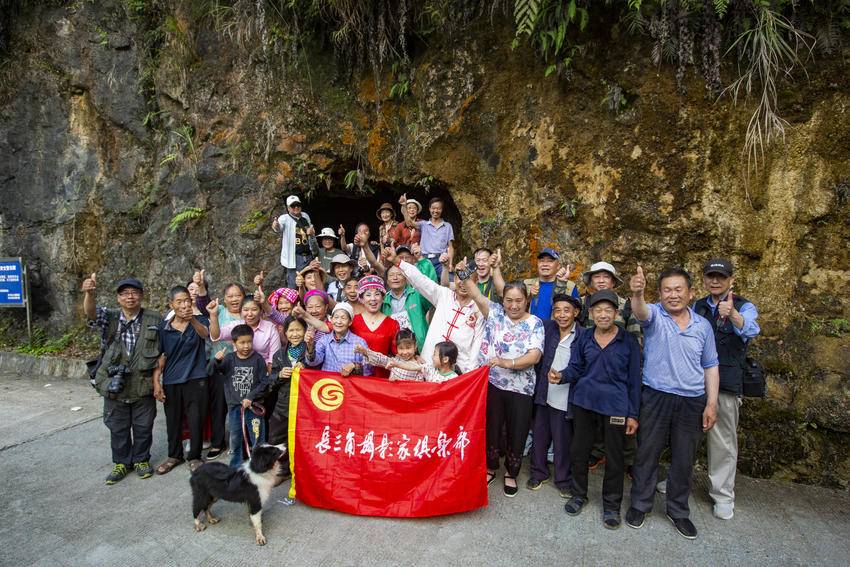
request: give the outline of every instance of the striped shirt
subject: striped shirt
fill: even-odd
[[[425,377],[422,370],[409,370],[398,367],[394,367],[390,369],[390,380],[423,381]],[[386,369],[389,361],[403,361],[399,356],[392,358],[376,351],[368,350],[366,358],[369,363],[375,366],[379,366]]]

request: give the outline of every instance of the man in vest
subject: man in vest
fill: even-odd
[[[710,483],[710,496],[714,502],[713,511],[716,518],[727,520],[734,516],[734,487],[738,449],[737,432],[742,391],[742,382],[748,343],[761,332],[757,322],[758,312],[754,304],[739,296],[734,295],[732,288],[734,282],[733,267],[729,259],[710,259],[703,267],[703,283],[709,295],[697,301],[694,307],[695,312],[712,322],[719,361],[720,381],[716,424],[707,433],[708,468]]]
[[[101,358],[92,383],[104,400],[104,423],[110,431],[113,469],[106,479],[106,485],[115,484],[126,476],[132,467],[143,480],[153,475],[149,461],[154,421],[156,414],[156,404],[153,394],[153,372],[160,354],[160,344],[156,328],[161,319],[159,312],[142,309],[143,284],[135,278],[122,279],[116,286],[118,309],[109,309],[95,304],[96,274],[92,273],[82,284],[84,311],[90,327],[99,329],[101,333]]]

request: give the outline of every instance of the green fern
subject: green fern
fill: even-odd
[[[514,15],[517,28],[516,35],[518,37],[523,34],[531,36],[537,20],[540,6],[540,0],[516,0],[515,4]]]
[[[200,218],[205,214],[205,210],[198,208],[187,208],[175,215],[171,220],[169,224],[169,228],[171,232],[176,232],[181,225],[188,221]]]
[[[723,18],[730,4],[730,0],[714,0],[714,4],[715,10],[719,18]]]

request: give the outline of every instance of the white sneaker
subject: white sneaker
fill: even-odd
[[[713,515],[717,518],[723,520],[729,520],[733,518],[734,514],[734,503],[729,503],[719,504],[715,503],[713,507]]]
[[[656,491],[661,494],[666,494],[667,490],[667,480],[666,479],[662,481],[661,481],[656,484]]]

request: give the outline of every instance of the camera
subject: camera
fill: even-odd
[[[110,399],[114,399],[125,389],[126,377],[130,372],[130,370],[126,365],[120,364],[107,367],[107,373],[110,380],[107,386],[107,393]]]
[[[473,271],[468,267],[460,269],[456,270],[455,275],[459,280],[464,281],[468,279]]]

